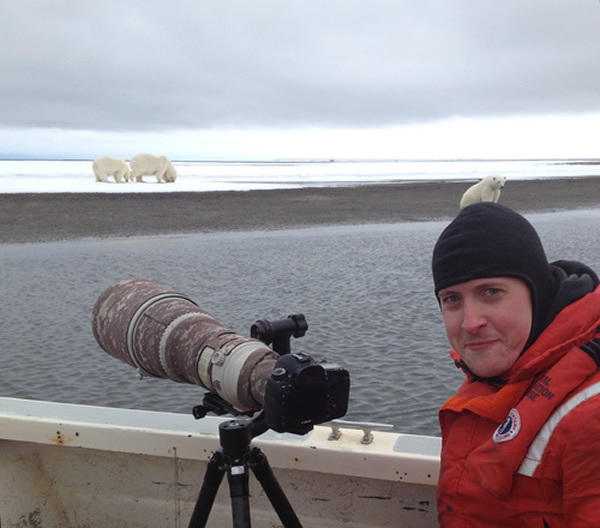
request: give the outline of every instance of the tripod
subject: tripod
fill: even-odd
[[[230,491],[233,523],[234,528],[251,528],[249,500],[249,479],[248,468],[251,469],[264,490],[285,528],[303,528],[277,480],[263,452],[251,444],[252,438],[265,432],[268,428],[262,411],[255,419],[236,419],[224,422],[219,427],[220,449],[215,452],[209,460],[203,483],[188,528],[201,528],[205,527],[220,484],[225,472],[227,472]]]

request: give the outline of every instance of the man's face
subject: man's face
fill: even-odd
[[[439,291],[438,296],[449,342],[473,373],[481,377],[491,377],[501,375],[510,369],[521,353],[530,333],[532,322],[532,303],[529,289],[523,280],[507,277],[498,277],[472,280],[449,287]]]

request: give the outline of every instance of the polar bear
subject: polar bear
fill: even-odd
[[[464,193],[460,201],[460,210],[470,205],[481,202],[498,202],[502,190],[507,179],[503,176],[488,176],[477,183],[468,188]]]
[[[93,170],[95,174],[97,182],[109,182],[108,177],[112,175],[117,183],[123,183],[123,180],[129,181],[130,177],[130,172],[129,167],[124,160],[113,158],[109,156],[103,156],[94,160],[92,164]]]
[[[150,154],[138,154],[130,160],[131,174],[131,179],[139,182],[143,182],[143,175],[156,175],[158,183],[174,182],[176,178],[176,170],[168,159],[164,156],[157,157]]]

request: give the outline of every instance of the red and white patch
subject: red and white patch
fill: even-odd
[[[503,422],[494,433],[493,437],[494,443],[500,443],[509,441],[516,437],[520,430],[521,426],[521,419],[518,411],[514,407]]]

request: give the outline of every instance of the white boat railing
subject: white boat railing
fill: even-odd
[[[125,526],[166,527],[186,526],[198,494],[208,460],[219,447],[218,425],[227,419],[209,416],[197,421],[191,415],[4,398],[0,398],[0,526],[37,526],[25,522],[30,518],[39,518],[39,526],[49,528]],[[347,526],[400,526],[421,527],[436,526],[435,493],[439,471],[440,438],[396,433],[385,424],[338,421],[316,427],[307,435],[299,436],[268,431],[253,441],[265,454],[304,527]],[[251,502],[253,526],[278,526],[278,519],[257,482],[253,480]],[[209,526],[231,526],[230,501],[226,490],[220,489],[211,514]]]

